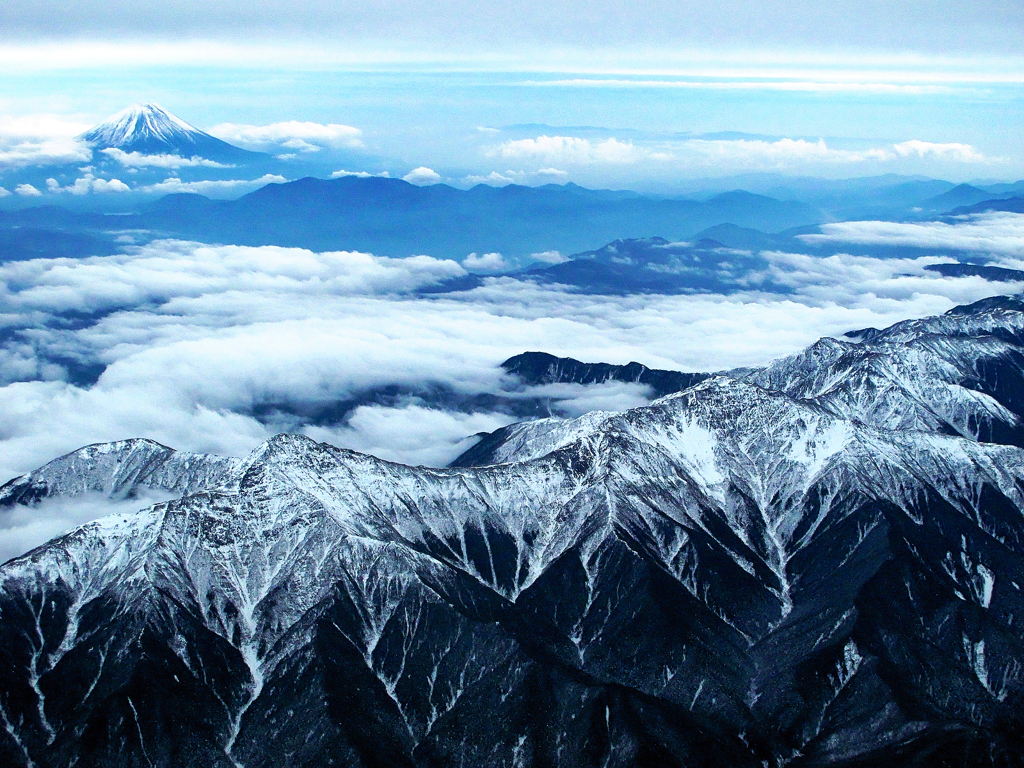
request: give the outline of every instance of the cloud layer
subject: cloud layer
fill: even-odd
[[[739,295],[587,296],[504,277],[485,278],[483,285],[465,293],[421,295],[417,290],[466,273],[473,264],[430,258],[389,259],[353,252],[317,253],[295,248],[219,246],[161,240],[115,256],[14,262],[0,265],[0,481],[88,443],[142,436],[185,450],[242,455],[276,432],[288,430],[404,463],[444,464],[473,443],[471,436],[516,420],[498,401],[540,397],[555,414],[576,415],[595,409],[617,410],[645,404],[652,394],[643,386],[613,382],[598,386],[558,385],[526,389],[504,375],[498,363],[524,350],[541,350],[586,361],[629,362],[682,370],[718,370],[765,363],[828,335],[934,313],[993,294],[1024,290],[1021,283],[995,284],[973,277],[948,279],[924,268],[947,257],[880,259],[839,254],[828,258],[768,252],[765,272],[749,276],[750,291]],[[976,217],[950,225],[890,225],[874,221],[832,226],[824,236],[838,239],[895,238],[923,246],[958,243],[976,253],[999,253],[1012,262],[1024,249],[1024,215]],[[0,519],[7,553],[26,548],[111,507],[88,499]],[[389,398],[366,401],[367,393],[389,393]],[[501,257],[489,254],[474,259],[491,264]],[[761,285],[780,286],[784,293],[763,292]],[[551,262],[558,254],[538,254]]]
[[[915,223],[872,221],[847,222],[823,225],[822,234],[804,235],[800,238],[809,242],[909,246],[923,249],[963,251],[993,257],[1006,266],[1017,266],[1019,261],[1007,262],[1007,258],[1024,260],[1024,216],[1011,213],[991,213],[971,217],[952,222],[935,221]]]
[[[14,262],[0,266],[0,372],[0,474],[9,477],[86,443],[144,435],[183,449],[241,454],[278,429],[312,429],[304,413],[322,413],[368,393],[398,386],[398,401],[372,404],[342,423],[314,422],[351,446],[387,451],[388,458],[437,461],[454,456],[457,428],[488,429],[512,417],[498,411],[446,412],[415,394],[435,390],[453,393],[452,399],[487,394],[515,397],[496,364],[524,350],[541,350],[589,361],[630,362],[686,370],[714,370],[762,363],[807,345],[820,336],[927,314],[1020,286],[991,284],[977,278],[946,279],[924,268],[944,258],[880,259],[839,255],[825,258],[769,252],[766,273],[749,276],[749,292],[733,295],[590,297],[504,277],[485,278],[483,286],[464,293],[421,296],[416,289],[497,265],[501,257],[489,254],[458,263],[426,257],[387,259],[359,253],[320,253],[277,247],[251,248],[159,241],[117,256]],[[956,241],[981,253],[1000,252],[1013,259],[1024,247],[1024,215],[978,217],[940,229],[946,245]],[[579,411],[590,398],[626,405],[642,401],[642,392],[579,392],[545,394],[561,412]],[[859,237],[884,225],[868,222],[828,230],[826,237]],[[898,236],[933,243],[936,227],[903,226]],[[402,434],[437,436],[413,446]],[[784,294],[761,291],[761,285],[783,286]],[[408,422],[417,419],[434,426],[414,430]]]

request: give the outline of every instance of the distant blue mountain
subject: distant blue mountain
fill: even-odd
[[[1024,197],[1013,197],[1004,199],[992,199],[960,207],[949,211],[949,215],[955,216],[989,212],[1007,212],[1024,213]]]
[[[573,184],[537,187],[480,185],[464,191],[443,184],[421,187],[396,179],[346,177],[333,180],[307,178],[285,184],[269,185],[234,201],[218,202],[195,196],[172,196],[164,199],[137,216],[137,225],[181,237],[245,244],[272,244],[322,249],[358,249],[395,257],[421,253],[462,259],[467,253],[497,251],[511,257],[528,257],[530,253],[553,250],[571,254],[617,238],[642,238],[658,233],[681,239],[710,226],[729,223],[772,233],[825,220],[813,206],[739,191],[722,194],[704,202],[676,199],[656,199],[633,193],[586,189]]]
[[[994,193],[969,184],[961,184],[923,202],[923,206],[930,210],[944,212],[955,208],[972,205],[992,199]]]

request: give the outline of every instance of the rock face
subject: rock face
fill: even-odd
[[[1024,764],[1024,453],[1016,444],[1019,309],[998,302],[888,329],[863,345],[826,343],[761,371],[710,378],[641,409],[523,427],[498,447],[502,463],[437,470],[405,467],[289,435],[275,437],[215,483],[148,510],[91,523],[0,569],[0,764],[15,766],[596,766],[1016,766]],[[975,429],[978,413],[1004,428]]]

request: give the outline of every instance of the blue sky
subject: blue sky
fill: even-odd
[[[1024,117],[1024,57],[1016,50],[1024,28],[1024,11],[1014,3],[901,0],[887,4],[847,1],[828,4],[771,0],[750,11],[744,4],[648,3],[629,5],[608,0],[557,9],[529,0],[506,4],[359,2],[324,10],[308,3],[218,1],[203,6],[179,0],[154,8],[126,0],[101,4],[85,0],[58,11],[53,3],[10,1],[0,11],[0,77],[0,179],[7,147],[69,135],[134,102],[155,102],[201,128],[278,125],[289,121],[354,127],[361,138],[330,158],[339,170],[400,174],[424,166],[450,184],[564,182],[665,191],[687,187],[688,180],[758,172],[843,178],[888,173],[923,174],[958,181],[1024,178],[1019,129]]]

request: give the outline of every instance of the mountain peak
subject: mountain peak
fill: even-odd
[[[241,149],[214,137],[200,130],[154,103],[136,103],[113,115],[79,136],[81,140],[88,142],[97,150],[118,149],[127,152],[139,152],[145,154],[174,154],[188,157],[197,155],[208,159],[236,161],[259,158],[260,154]]]
[[[155,104],[134,104],[112,116],[83,134],[80,138],[95,144],[99,149],[110,148],[130,149],[141,142],[155,141],[172,148],[184,139],[190,143],[194,143],[194,137],[207,135],[186,122]]]

